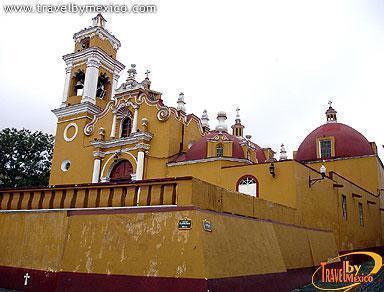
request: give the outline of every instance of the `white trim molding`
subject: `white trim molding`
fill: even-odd
[[[78,127],[76,123],[72,122],[73,123],[69,123],[65,128],[63,132],[63,137],[66,142],[70,142],[74,140],[76,137],[78,133]],[[68,137],[68,132],[69,128],[70,128],[73,127],[75,128],[75,132],[72,137]]]
[[[134,149],[141,149],[148,150],[150,145],[143,143],[143,141],[148,142],[150,142],[153,137],[153,134],[148,132],[135,132],[129,136],[105,141],[99,140],[95,141],[91,141],[90,144],[96,148],[99,148],[103,149],[108,148],[119,147],[129,145],[136,144]]]
[[[191,164],[202,163],[217,161],[223,161],[242,162],[248,164],[252,164],[254,163],[246,159],[242,159],[227,157],[212,157],[210,158],[209,158],[194,160],[187,161],[175,162],[168,163],[167,166],[175,166]]]
[[[112,74],[120,73],[125,67],[122,63],[116,60],[111,57],[98,47],[92,47],[81,51],[68,54],[64,55],[63,59],[67,65],[72,64],[76,64],[82,62],[87,62],[88,59],[96,59],[101,63],[101,67],[105,69]]]
[[[69,116],[76,115],[82,113],[90,113],[94,115],[98,114],[102,111],[99,107],[89,102],[83,102],[83,103],[71,105],[72,106],[63,107],[52,110],[52,111],[56,116],[58,119]]]

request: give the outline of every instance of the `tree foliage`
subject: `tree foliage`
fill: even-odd
[[[14,128],[7,128],[0,131],[0,187],[14,187],[37,186],[48,186],[53,147],[54,136],[38,131],[33,133],[26,129],[18,130]]]

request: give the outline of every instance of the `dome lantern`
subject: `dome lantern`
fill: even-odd
[[[240,115],[239,113],[240,109],[238,106],[236,109],[237,114],[236,115],[235,124],[231,126],[233,133],[232,133],[234,136],[241,137],[243,136],[243,131],[244,127],[241,123]]]
[[[327,123],[337,123],[337,111],[333,108],[332,107],[332,101],[328,101],[329,107],[326,112]]]

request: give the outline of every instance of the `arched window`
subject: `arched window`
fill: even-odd
[[[237,191],[241,193],[253,196],[258,197],[258,183],[255,177],[254,177],[250,175],[247,175],[240,178],[237,183]]]
[[[128,137],[130,135],[132,127],[132,122],[130,117],[126,117],[122,122],[121,127],[121,137]]]
[[[216,156],[219,157],[223,157],[224,155],[224,149],[222,144],[218,144],[216,147]]]

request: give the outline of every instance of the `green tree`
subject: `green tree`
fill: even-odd
[[[48,186],[53,148],[54,136],[38,131],[33,133],[26,129],[18,130],[14,128],[7,128],[0,131],[0,188],[11,187],[42,186]]]

